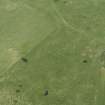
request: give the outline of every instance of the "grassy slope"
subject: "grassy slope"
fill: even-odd
[[[75,0],[70,1],[58,0],[17,0],[19,1],[11,0],[0,0],[0,16],[1,14],[0,21],[1,25],[0,38],[0,96],[0,104],[3,105],[65,105],[105,105],[104,99],[105,75],[105,56],[104,52],[105,46],[105,38],[104,34],[105,20],[105,13],[104,15],[105,8],[105,4],[104,0]],[[48,96],[44,96],[44,91],[46,90],[50,91]],[[25,62],[20,59],[24,56],[27,58],[28,62]]]

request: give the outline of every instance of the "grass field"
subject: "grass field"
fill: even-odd
[[[103,0],[0,0],[0,105],[105,105],[105,1]]]

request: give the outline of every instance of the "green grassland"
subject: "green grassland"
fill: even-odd
[[[105,105],[105,1],[103,0],[0,0],[0,105]],[[48,91],[47,95],[45,95],[45,91]]]

